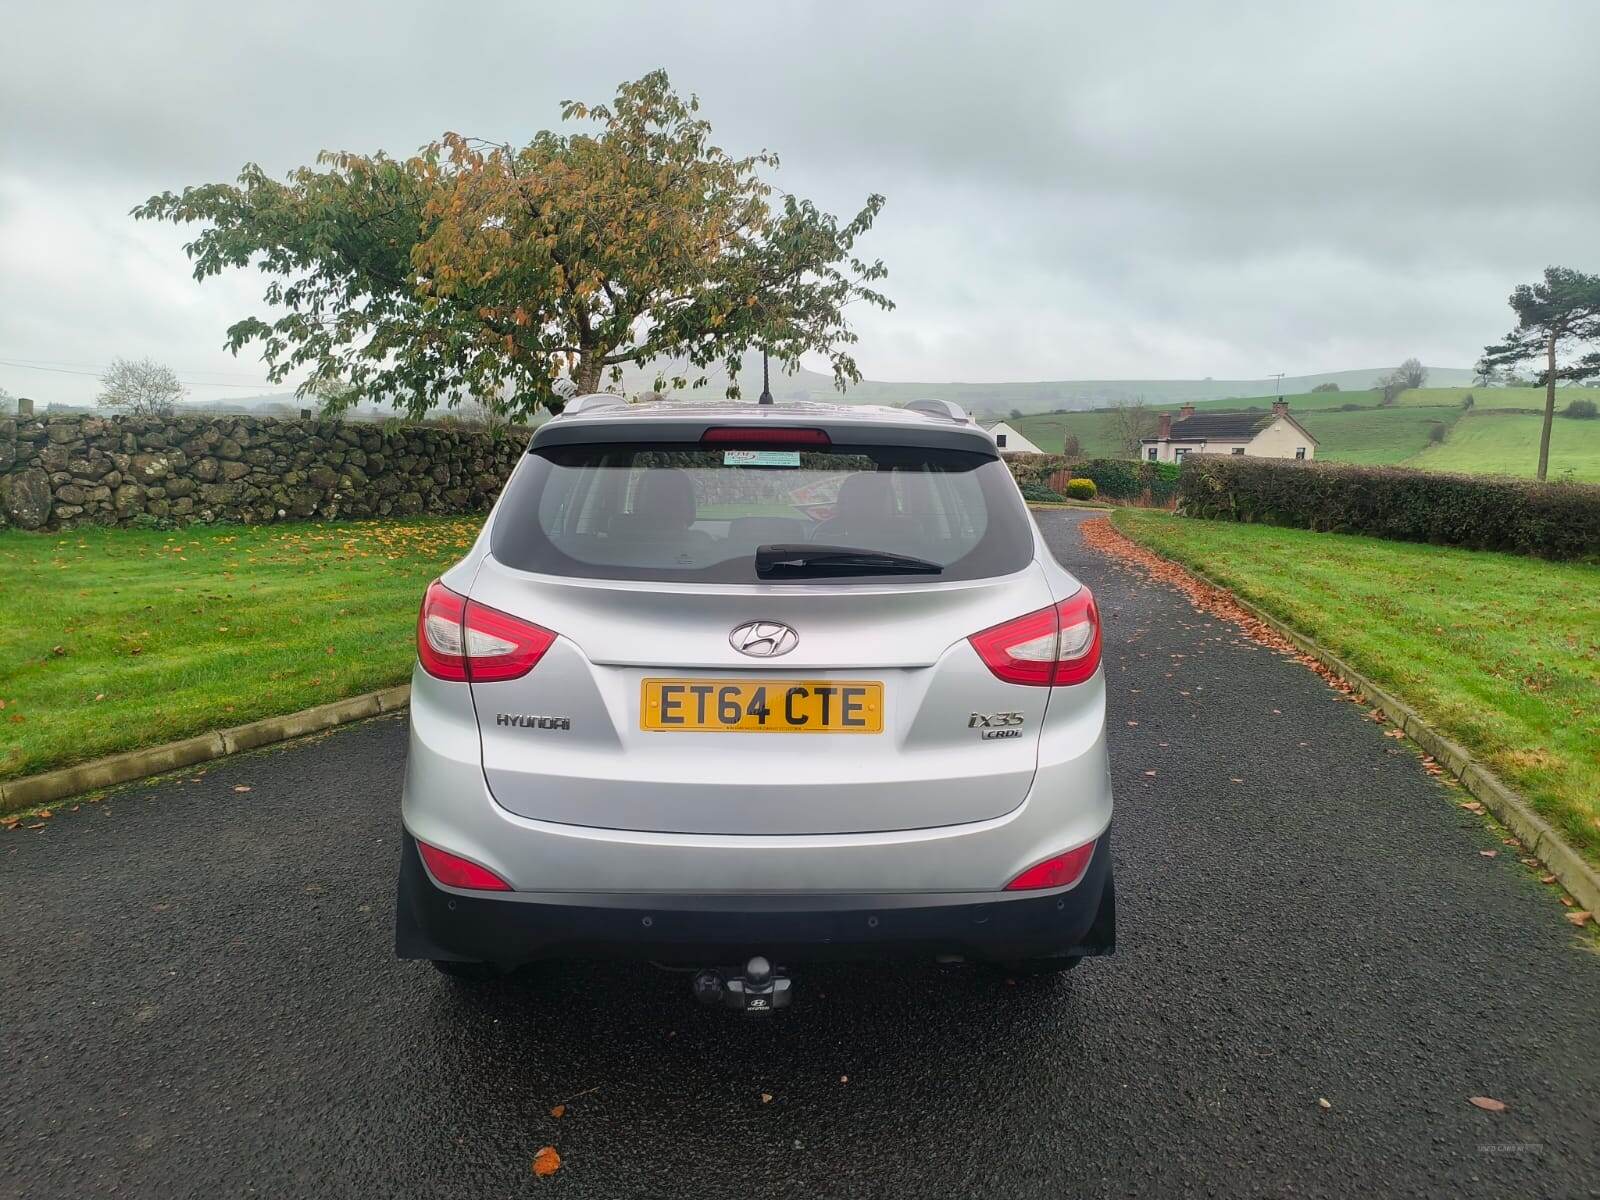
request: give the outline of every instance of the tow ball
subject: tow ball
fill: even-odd
[[[738,968],[707,968],[697,972],[693,979],[693,991],[702,1004],[726,1007],[751,1013],[766,1013],[788,1006],[792,995],[790,978],[776,971],[765,957],[757,955],[748,960],[741,972]]]

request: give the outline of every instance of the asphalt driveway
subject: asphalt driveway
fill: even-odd
[[[826,968],[800,974],[795,1008],[763,1023],[696,1008],[684,977],[642,968],[576,965],[464,994],[422,965],[394,961],[390,944],[405,720],[384,718],[274,752],[225,760],[197,778],[134,788],[0,839],[0,1195],[517,1197],[549,1190],[592,1196],[1477,1195],[1600,1196],[1600,957],[1583,947],[1552,898],[1407,752],[1312,674],[1080,545],[1072,512],[1042,518],[1059,556],[1097,591],[1104,614],[1117,804],[1119,953],[1056,981],[1009,984],[964,968]],[[534,1178],[529,1163],[548,1144],[565,1159],[553,1178]],[[1472,1095],[1502,1099],[1501,1114],[1469,1105]]]

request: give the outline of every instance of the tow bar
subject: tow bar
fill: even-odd
[[[748,960],[741,973],[738,968],[705,968],[695,974],[692,985],[695,996],[702,1004],[727,1007],[751,1013],[769,1013],[776,1009],[788,1006],[791,999],[791,979],[775,970],[765,957],[757,955]]]

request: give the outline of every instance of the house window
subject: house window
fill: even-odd
[[[1307,452],[1306,447],[1297,447],[1295,457],[1298,460],[1305,460]]]
[[[1184,447],[1174,449],[1174,461],[1178,462],[1182,462],[1188,452],[1189,448]]]
[[[1158,461],[1158,447],[1153,446],[1148,448],[1147,453],[1147,461]]]
[[[1232,455],[1239,456],[1243,456],[1245,453],[1245,447],[1234,447],[1231,451]]]
[[[996,434],[996,439],[997,447],[1001,448],[1005,448],[1007,444],[1007,434]]]

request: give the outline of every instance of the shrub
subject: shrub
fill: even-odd
[[[1073,478],[1088,479],[1094,483],[1098,497],[1124,500],[1137,500],[1164,505],[1176,495],[1179,471],[1176,464],[1117,459],[1069,460],[1066,456],[1038,454],[1007,455],[1005,462],[1027,498],[1030,483],[1041,485],[1059,497]]]
[[[1336,382],[1329,382],[1320,383],[1311,389],[1312,394],[1327,393],[1335,393],[1341,390],[1340,385]]]
[[[1063,455],[1070,458],[1080,458],[1082,454],[1080,439],[1075,435],[1067,433],[1064,437]]]
[[[1325,462],[1307,463],[1239,456],[1190,455],[1181,467],[1178,511],[1191,516],[1369,535],[1401,540],[1530,554],[1555,559],[1600,559],[1600,486],[1568,483],[1542,483],[1499,477],[1458,475],[1388,467],[1367,467]]]
[[[1428,442],[1436,444],[1442,443],[1446,440],[1447,432],[1447,426],[1441,422],[1435,422],[1430,425],[1428,433]]]
[[[1337,407],[1337,411],[1345,412],[1362,410],[1369,407],[1359,403],[1351,402],[1342,404]]]
[[[1019,480],[1019,488],[1025,500],[1031,502],[1058,503],[1063,500],[1063,496],[1044,484],[1035,482],[1021,483]]]
[[[1082,500],[1091,500],[1096,496],[1097,492],[1096,484],[1091,478],[1070,478],[1066,488],[1066,496],[1071,499]]]
[[[1460,407],[1464,410],[1469,410],[1474,407],[1475,401],[1473,394],[1469,392],[1463,396]]]
[[[1587,420],[1596,419],[1600,412],[1594,401],[1580,398],[1570,401],[1561,415],[1570,418]]]

